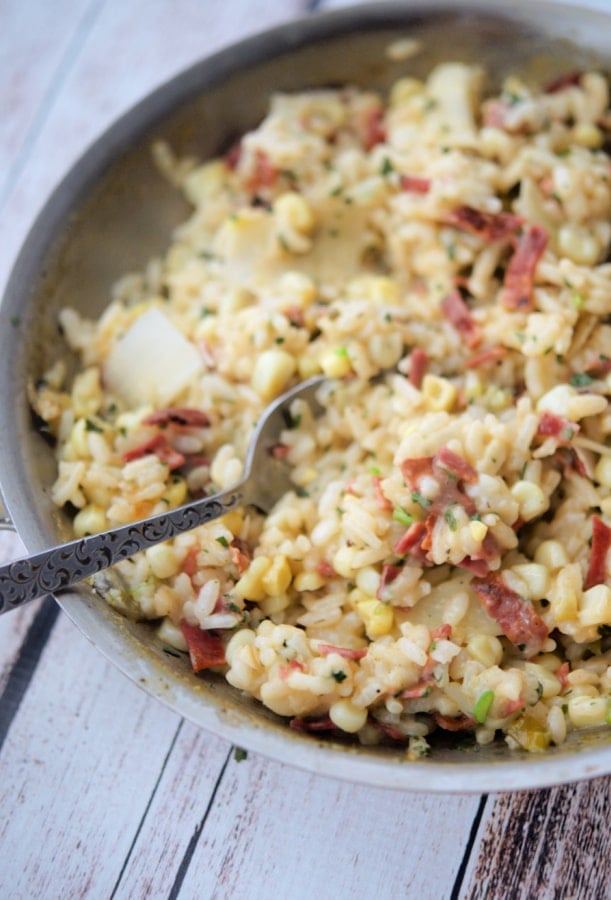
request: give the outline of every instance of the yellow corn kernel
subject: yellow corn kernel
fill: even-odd
[[[160,499],[165,502],[169,508],[174,508],[181,505],[185,501],[187,494],[187,484],[185,479],[178,476],[173,476],[168,486]]]
[[[242,528],[244,520],[244,514],[239,510],[235,510],[225,514],[219,519],[217,521],[230,531],[234,536],[238,535]]]
[[[354,576],[354,568],[353,564],[354,556],[354,551],[352,547],[346,546],[341,546],[334,555],[332,563],[333,568],[341,577],[350,578]]]
[[[93,415],[98,412],[103,401],[103,393],[100,382],[100,372],[98,366],[93,366],[88,368],[84,371],[75,377],[71,393],[72,407],[75,418],[81,417],[85,418]]]
[[[387,276],[375,275],[362,275],[351,280],[347,286],[347,292],[349,297],[354,299],[367,300],[374,304],[384,306],[395,306],[400,303],[401,299],[399,288],[396,281]]]
[[[606,723],[607,709],[607,698],[602,697],[576,696],[568,700],[568,716],[575,727],[588,727],[602,725]]]
[[[578,601],[581,594],[581,570],[577,564],[569,564],[559,571],[548,593],[551,615],[556,624],[576,619],[578,614]]]
[[[392,607],[377,600],[371,597],[371,599],[361,600],[356,603],[356,611],[364,624],[366,633],[370,640],[374,640],[387,634],[392,630],[394,623],[394,612]]]
[[[528,521],[544,513],[548,507],[548,501],[544,493],[540,487],[533,482],[527,481],[518,481],[510,489],[513,497],[519,505],[519,512],[520,516],[524,521]]]
[[[91,455],[88,440],[88,435],[86,421],[84,418],[78,418],[74,424],[71,430],[69,438],[62,454],[62,458],[68,461],[72,461],[82,459],[89,459]]]
[[[237,596],[242,599],[247,599],[255,601],[263,600],[267,594],[263,583],[263,577],[271,566],[272,562],[267,556],[259,556],[252,560],[248,568],[235,585],[234,591]]]
[[[259,607],[265,616],[271,616],[284,610],[290,605],[290,598],[288,594],[283,593],[276,596],[269,596],[260,602],[260,607]]]
[[[357,588],[367,595],[375,597],[379,588],[381,579],[380,573],[372,566],[367,566],[358,571],[355,579]]]
[[[598,241],[588,228],[574,224],[567,224],[560,227],[558,231],[558,248],[560,254],[567,257],[577,264],[590,266],[595,265],[599,258],[600,248]]]
[[[601,485],[606,488],[611,489],[611,456],[607,455],[602,455],[596,465],[594,472],[594,479]]]
[[[247,646],[251,646],[255,643],[256,637],[256,633],[249,629],[242,629],[234,633],[229,641],[225,649],[225,655],[227,663],[231,666],[237,655],[242,648]]]
[[[522,747],[530,752],[541,752],[547,749],[551,741],[551,735],[543,725],[533,716],[527,715],[518,717],[508,730],[508,734]]]
[[[568,558],[563,546],[559,541],[553,540],[545,540],[537,548],[535,552],[535,562],[545,566],[552,571],[559,569],[568,564]]]
[[[273,597],[284,593],[290,584],[292,577],[292,572],[286,556],[282,555],[277,555],[274,559],[263,575],[262,580],[263,587],[268,594]]]
[[[252,377],[252,386],[262,399],[269,401],[277,396],[286,388],[296,369],[296,362],[294,357],[285,350],[278,348],[265,351],[257,358]]]
[[[589,149],[598,149],[603,145],[604,139],[602,132],[597,126],[592,123],[578,123],[573,130],[572,137],[574,142]]]
[[[315,591],[321,588],[325,583],[325,578],[317,572],[309,571],[302,571],[295,576],[293,586],[297,592],[310,591]]]
[[[426,374],[423,379],[421,389],[423,397],[428,408],[433,411],[451,411],[455,404],[457,396],[457,391],[455,386],[451,382],[444,378],[431,374]]]
[[[158,638],[165,644],[178,650],[185,652],[188,650],[187,643],[181,630],[178,626],[173,623],[171,619],[166,616],[162,621],[157,631]]]
[[[484,539],[488,531],[488,526],[481,521],[475,520],[469,522],[469,534],[476,543],[481,543]]]
[[[182,187],[188,200],[195,206],[202,206],[211,199],[218,196],[225,186],[228,173],[227,166],[223,160],[218,159],[197,167],[187,174],[183,180]]]
[[[492,635],[485,635],[475,635],[467,642],[467,650],[473,658],[488,668],[500,664],[503,654],[503,648],[498,638]]]
[[[296,271],[288,271],[280,278],[279,285],[279,290],[282,296],[291,304],[303,309],[308,307],[315,301],[317,294],[316,287],[312,279],[303,273]]]
[[[330,378],[341,378],[349,374],[352,368],[352,364],[349,355],[344,347],[338,347],[329,349],[323,353],[319,361],[319,364],[324,374]]]
[[[329,710],[329,715],[334,724],[340,729],[348,733],[356,733],[364,726],[367,720],[367,708],[358,707],[349,700],[343,699],[332,704]]]
[[[293,191],[289,191],[279,196],[274,203],[273,209],[279,223],[288,228],[303,233],[308,234],[314,229],[316,222],[312,208],[306,199],[301,195]]]
[[[550,579],[548,569],[543,565],[536,563],[527,563],[513,566],[512,571],[522,579],[527,587],[528,599],[535,600],[540,600],[546,597],[550,586]]]
[[[579,617],[580,624],[584,626],[599,625],[611,625],[611,589],[605,584],[597,584],[585,591],[582,595],[580,604]]]
[[[312,353],[305,353],[300,355],[298,361],[298,368],[299,376],[304,380],[318,374],[321,372],[321,368],[319,360]]]
[[[415,95],[423,92],[424,88],[423,82],[418,79],[411,77],[403,77],[394,82],[391,89],[390,96],[390,105],[393,107],[399,106]]]
[[[161,579],[171,577],[177,573],[179,569],[179,565],[173,547],[166,543],[162,543],[147,549],[145,554],[151,570],[156,577]]]
[[[82,537],[87,535],[100,533],[108,528],[108,521],[104,509],[94,504],[89,504],[77,513],[73,521],[73,529],[76,537]]]

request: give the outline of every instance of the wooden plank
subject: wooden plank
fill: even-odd
[[[609,816],[611,812],[611,779],[603,778],[543,791],[523,792],[498,796],[483,818],[459,897],[471,900],[557,900],[561,898],[583,898],[589,900],[608,900],[611,896],[611,833],[609,829]]]
[[[98,654],[62,613],[15,718],[0,756],[0,808],[13,814],[0,817],[0,832],[3,860],[0,870],[0,897],[110,897],[157,786],[182,726],[179,716],[149,698]],[[204,750],[191,760],[191,777],[197,781],[197,802],[205,808],[227,754],[229,746],[217,739],[201,740]],[[166,796],[167,805],[172,804],[172,795]]]

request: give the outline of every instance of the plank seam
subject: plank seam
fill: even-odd
[[[201,820],[196,827],[190,839],[177,871],[172,887],[168,895],[167,900],[177,900],[188,869],[200,837],[215,801],[217,793],[223,779],[226,770],[235,748],[232,746],[229,750],[220,771],[211,794],[203,816]]]
[[[41,99],[38,111],[24,138],[19,154],[7,173],[4,184],[0,190],[0,210],[8,200],[14,187],[29,161],[34,147],[51,113],[55,101],[59,95],[86,39],[93,27],[105,3],[98,0],[92,0],[85,12],[56,69],[56,73],[50,80],[49,87]]]
[[[48,595],[33,620],[22,643],[17,657],[0,696],[0,753],[12,723],[20,707],[59,614],[59,605]]]
[[[141,832],[144,825],[154,799],[160,786],[162,778],[185,721],[181,719],[176,730],[167,753],[160,768],[159,773],[135,833],[112,891],[108,900],[114,900]]]
[[[455,880],[450,898],[450,900],[458,900],[465,876],[467,868],[475,843],[478,830],[481,823],[488,798],[488,794],[484,794],[480,799],[477,811],[474,817],[460,865]]]

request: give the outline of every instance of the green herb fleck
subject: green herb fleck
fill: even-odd
[[[171,656],[176,658],[180,658],[181,654],[172,648],[170,648],[166,646],[162,647],[164,653]]]
[[[394,167],[392,162],[389,157],[385,156],[382,161],[380,168],[380,174],[384,177],[388,176],[394,172]]]
[[[485,690],[479,697],[475,705],[473,714],[476,721],[480,724],[484,724],[488,716],[495,698],[495,693],[491,690]]]
[[[456,244],[452,242],[445,247],[446,252],[448,259],[452,261],[456,259]]]
[[[451,531],[456,531],[458,527],[458,523],[450,505],[444,513],[444,519],[448,525]]]
[[[239,763],[247,759],[248,755],[247,751],[240,747],[235,747],[234,752],[234,760]]]
[[[92,420],[88,418],[85,421],[85,431],[92,432],[103,433],[103,428],[101,427]]]
[[[585,373],[574,373],[571,377],[570,384],[575,387],[584,387],[590,385],[594,380],[591,376],[584,372]]]
[[[330,196],[335,197],[337,197],[341,195],[344,189],[343,184],[342,186],[341,184],[337,186],[330,192]]]
[[[432,501],[424,497],[421,493],[417,491],[413,491],[411,494],[411,500],[424,508],[428,508],[431,504]]]
[[[331,672],[332,676],[336,682],[341,684],[347,677],[346,673],[341,670]]]
[[[406,526],[410,526],[414,521],[414,517],[401,507],[396,507],[393,511],[393,519],[398,522]]]
[[[571,298],[573,306],[577,309],[581,309],[584,304],[584,299],[579,293],[574,293]]]
[[[220,545],[226,548],[230,547],[229,546],[229,543],[226,537],[222,535],[218,537],[217,536],[216,540]]]
[[[275,338],[275,343],[278,345],[280,345],[284,343],[285,342],[285,338],[281,336],[279,336]]]

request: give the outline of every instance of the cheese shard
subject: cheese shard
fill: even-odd
[[[106,389],[114,394],[129,407],[151,404],[154,408],[170,405],[202,370],[203,362],[197,350],[159,309],[152,308],[137,318],[126,332],[113,346],[103,366],[103,378]]]

